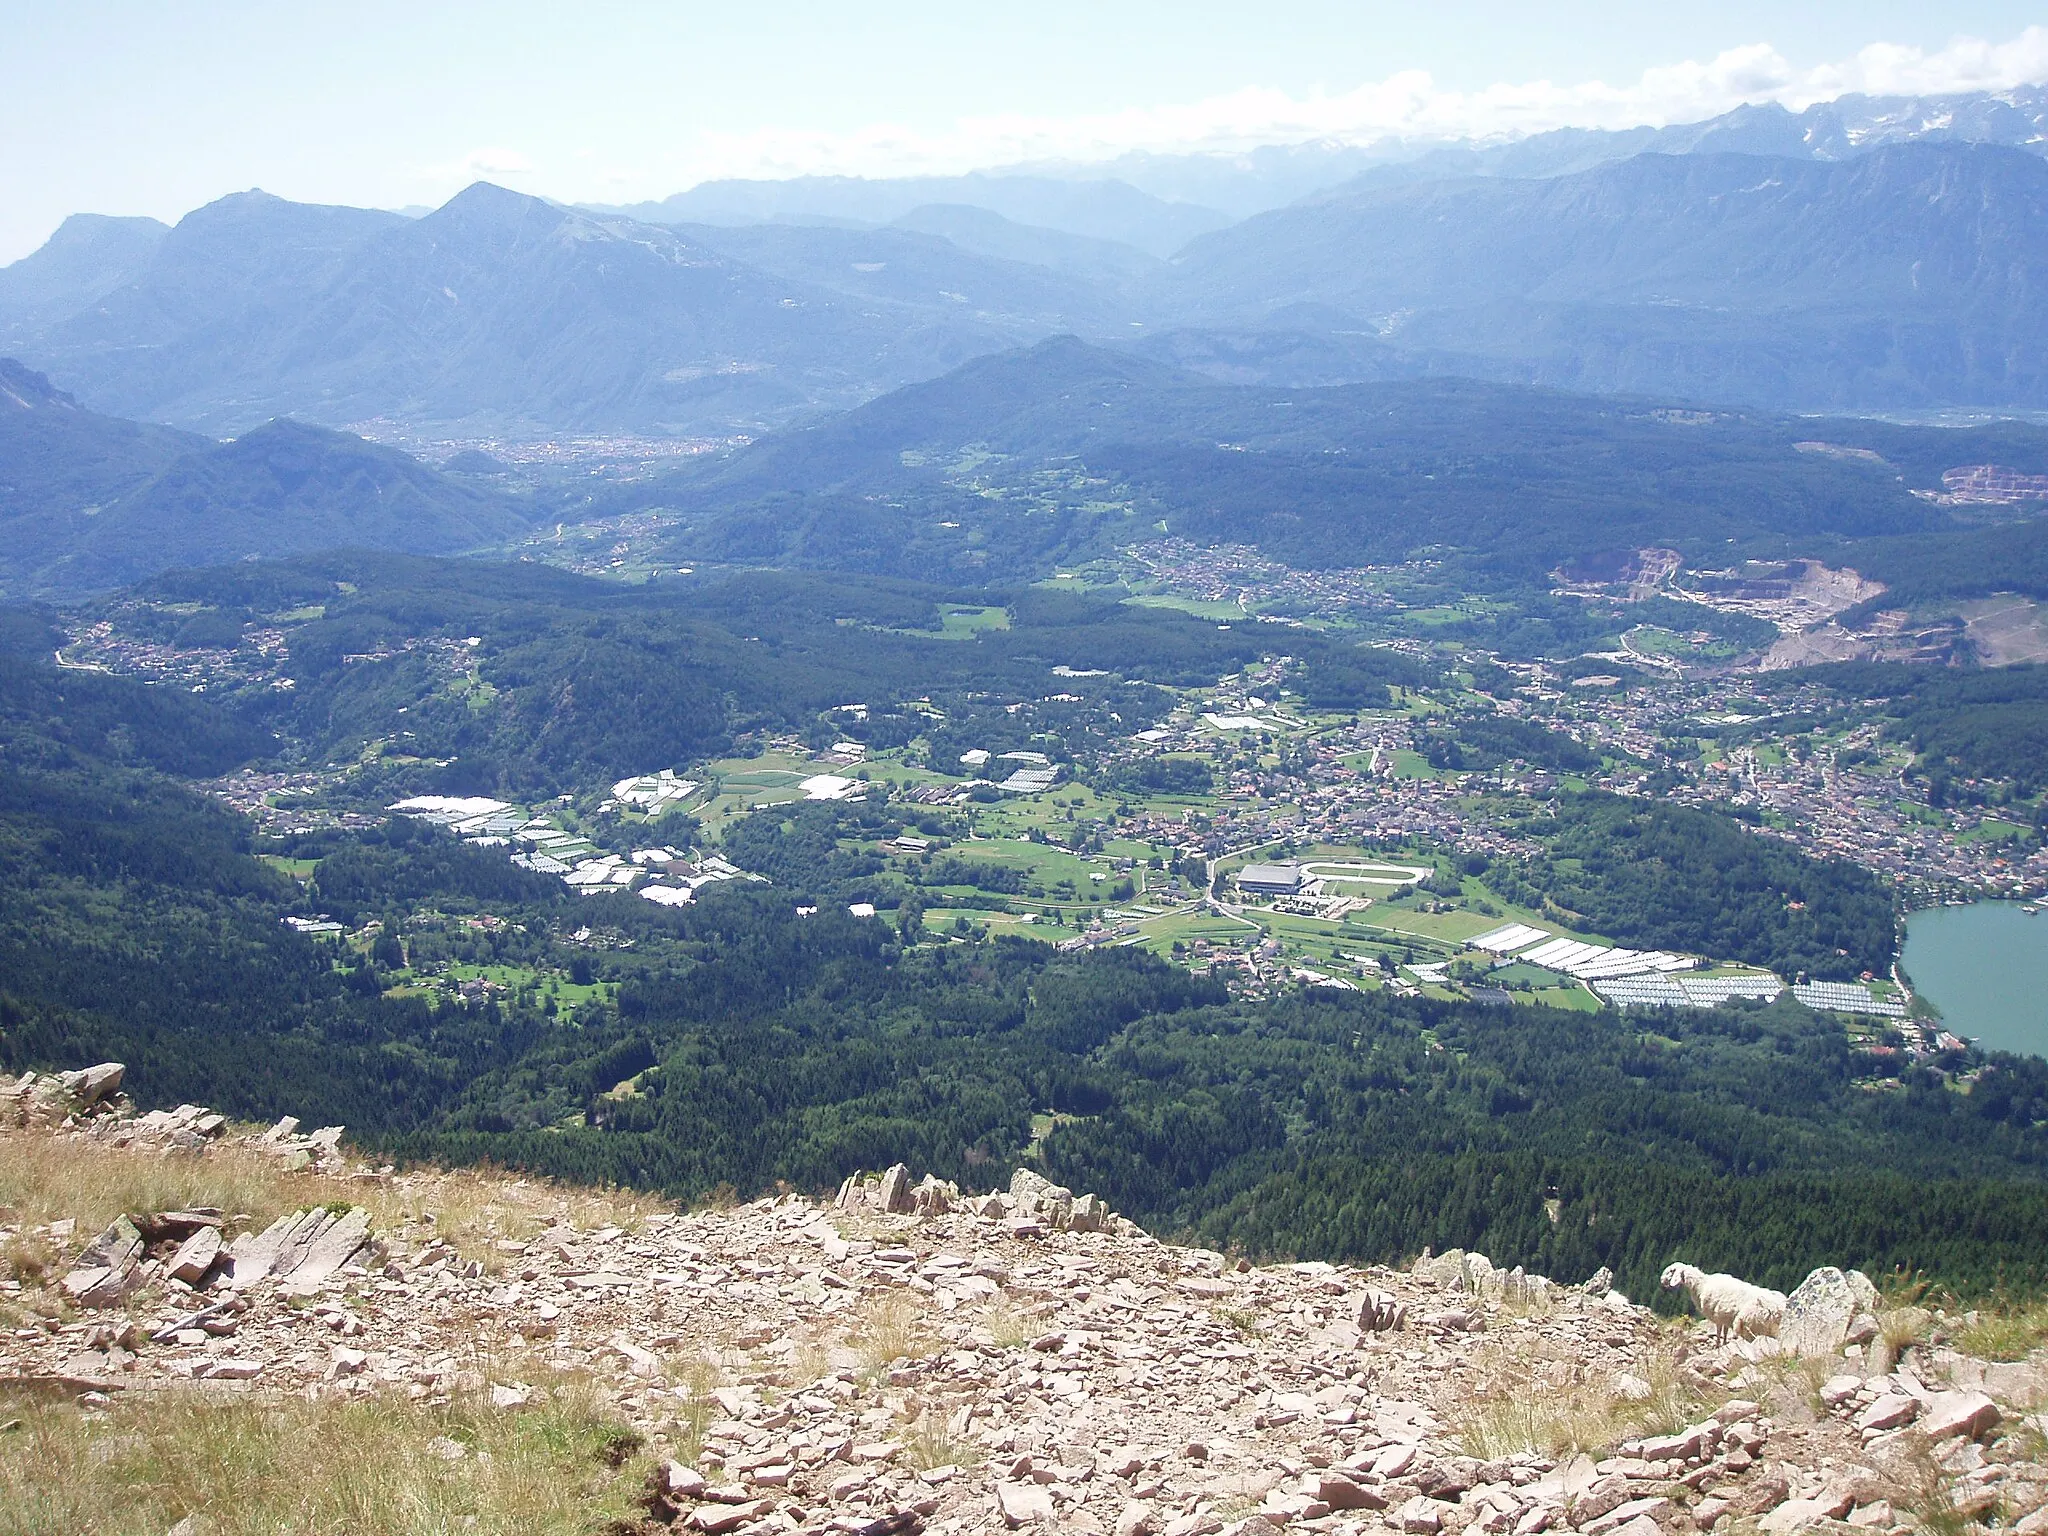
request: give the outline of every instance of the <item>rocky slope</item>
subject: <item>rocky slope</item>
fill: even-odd
[[[57,1152],[71,1172],[99,1163],[229,1177],[236,1195],[283,1180],[286,1210],[259,1224],[226,1209],[132,1212],[97,1232],[0,1208],[0,1245],[47,1252],[0,1289],[18,1324],[0,1343],[0,1387],[111,1399],[174,1392],[430,1398],[468,1394],[518,1414],[572,1376],[598,1379],[652,1453],[642,1527],[719,1531],[979,1531],[1031,1527],[1171,1535],[1276,1529],[1650,1536],[1708,1530],[1959,1528],[1967,1520],[2048,1531],[2048,1468],[2040,1458],[2048,1362],[1990,1367],[1940,1344],[1942,1318],[1868,1317],[1856,1278],[1825,1270],[1793,1297],[1785,1331],[1804,1359],[1773,1338],[1715,1345],[1711,1327],[1668,1323],[1599,1284],[1566,1289],[1462,1253],[1425,1258],[1403,1271],[1249,1262],[1161,1243],[1101,1207],[1021,1171],[1008,1194],[971,1198],[900,1168],[848,1182],[831,1202],[791,1194],[689,1214],[501,1177],[370,1168],[353,1158],[338,1128],[241,1130],[196,1107],[134,1115],[113,1066],[0,1086],[0,1168]]]

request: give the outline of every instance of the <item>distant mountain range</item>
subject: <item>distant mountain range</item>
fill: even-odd
[[[689,519],[678,556],[961,580],[1025,580],[1164,533],[1196,541],[1253,544],[1297,567],[1350,566],[1428,558],[1444,562],[1455,589],[1537,583],[1562,560],[1666,544],[1711,560],[1821,553],[1880,538],[1961,533],[1970,525],[1913,491],[1940,488],[1942,471],[1958,463],[1993,461],[2048,474],[2048,429],[2008,423],[1965,431],[1747,412],[1682,410],[1645,398],[1597,397],[1462,379],[1416,379],[1304,389],[1218,383],[1145,357],[1064,338],[984,359],[814,425],[773,435],[723,460],[703,460],[616,492],[618,510],[657,505]]]
[[[1541,179],[1485,177],[1367,186],[1266,213],[1190,244],[1153,297],[1161,311],[1185,321],[1365,341],[1366,377],[1398,365],[1381,346],[1424,371],[1462,373],[1598,391],[1635,391],[1794,409],[1923,408],[1951,405],[2048,405],[2048,161],[2017,149],[1923,143],[1891,146],[1844,162],[1794,161],[1733,154],[1643,155],[1573,175]]]
[[[1261,148],[1242,154],[1132,154],[1098,165],[1033,168],[1040,174],[1115,178],[1158,198],[1202,204],[1239,219],[1341,188],[1471,175],[1541,177],[1571,174],[1642,154],[1748,154],[1777,158],[1839,161],[1903,142],[1984,143],[2048,156],[2048,86],[2036,85],[2005,92],[1916,97],[1845,96],[1795,113],[1775,104],[1744,106],[1700,123],[1618,130],[1558,129],[1503,143],[1396,141],[1366,146],[1326,142]]]
[[[1156,197],[1123,181],[1075,167],[1062,176],[999,173],[873,180],[848,177],[803,177],[780,181],[715,180],[658,202],[601,210],[652,223],[675,224],[841,223],[888,224],[933,205],[976,207],[1016,223],[1128,246],[1164,258],[1195,236],[1232,223],[1233,215],[1185,200]]]
[[[165,569],[339,548],[449,554],[500,542],[528,526],[536,514],[529,502],[454,480],[395,450],[340,433],[288,420],[273,421],[224,444],[187,432],[99,415],[12,359],[0,358],[0,597],[63,596],[125,584]]]
[[[1392,140],[1366,145],[1321,140],[1233,153],[1131,153],[1106,162],[1049,162],[961,176],[872,179],[841,177],[712,181],[661,201],[608,210],[654,223],[848,222],[889,223],[926,204],[947,203],[981,207],[1019,223],[1114,241],[1168,257],[1197,234],[1353,183],[1422,180],[1471,175],[1542,177],[1570,174],[1641,154],[1735,153],[1835,162],[1906,141],[1984,143],[2048,154],[2048,86],[2024,86],[2008,92],[1911,97],[1846,96],[1795,112],[1774,104],[1746,106],[1698,123],[1617,130],[1559,129],[1495,145],[1437,140]]]
[[[989,259],[930,234],[788,229],[764,244],[753,229],[720,230],[721,244],[762,258],[738,260],[691,232],[592,215],[479,183],[425,218],[294,204],[255,191],[225,198],[180,220],[126,281],[104,292],[107,271],[131,257],[132,233],[73,221],[52,244],[63,254],[30,258],[45,274],[29,305],[0,284],[0,340],[107,411],[229,433],[285,412],[336,425],[385,420],[481,431],[619,430],[684,433],[753,430],[803,411],[845,404],[1037,335],[1098,322],[1105,299],[1048,268]],[[77,278],[78,308],[55,320],[51,291],[65,273]],[[834,285],[808,280],[821,266],[833,269]]]
[[[2048,89],[1989,96],[1833,102],[1802,113],[1753,107],[1684,128],[1558,132],[1499,146],[1299,146],[1238,157],[1131,157],[1112,166],[890,181],[719,182],[630,210],[571,209],[481,183],[425,216],[293,204],[255,191],[220,199],[177,223],[78,216],[35,254],[0,271],[0,344],[102,411],[229,435],[283,414],[332,426],[395,427],[445,437],[579,432],[751,437],[945,372],[970,358],[1069,332],[1227,381],[1303,385],[1451,375],[1791,410],[2048,409]]]

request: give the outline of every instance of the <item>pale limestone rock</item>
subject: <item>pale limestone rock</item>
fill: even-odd
[[[875,1196],[877,1209],[890,1214],[907,1213],[915,1209],[910,1190],[910,1178],[907,1166],[899,1163],[884,1171]]]
[[[118,1217],[89,1245],[62,1283],[63,1290],[80,1307],[106,1308],[120,1305],[141,1281],[138,1271],[144,1245],[140,1231],[126,1216]]]
[[[1321,1473],[1316,1480],[1316,1498],[1333,1510],[1384,1510],[1389,1502],[1383,1493],[1363,1484],[1344,1472],[1333,1469]]]
[[[1417,1494],[1401,1506],[1397,1516],[1399,1529],[1408,1536],[1436,1536],[1442,1529],[1444,1523],[1441,1508],[1434,1500]]]
[[[1851,1375],[1840,1375],[1829,1378],[1822,1386],[1819,1394],[1823,1404],[1829,1407],[1839,1407],[1854,1397],[1863,1386],[1862,1378]]]
[[[1878,1303],[1874,1285],[1860,1272],[1849,1272],[1830,1266],[1814,1270],[1787,1299],[1777,1336],[1787,1353],[1807,1358],[1838,1358],[1857,1315],[1872,1311]]]
[[[1012,1529],[1031,1524],[1050,1524],[1055,1516],[1052,1498],[1045,1488],[1033,1482],[1002,1481],[997,1484],[998,1505],[1005,1525]]]
[[[774,1510],[773,1500],[762,1499],[734,1504],[702,1504],[691,1514],[691,1523],[709,1536],[718,1536],[765,1517]]]
[[[195,1231],[178,1248],[167,1266],[167,1273],[173,1278],[195,1287],[203,1281],[220,1254],[222,1242],[218,1227],[205,1226]]]
[[[80,1109],[90,1109],[120,1089],[125,1073],[125,1065],[118,1063],[103,1063],[89,1068],[63,1074],[62,1081]]]
[[[298,1253],[297,1260],[288,1271],[280,1266],[276,1272],[287,1275],[295,1288],[315,1289],[344,1266],[362,1249],[370,1234],[371,1214],[363,1207],[355,1207],[322,1225]]]
[[[1919,1432],[1934,1441],[1958,1437],[1975,1440],[1997,1426],[2002,1420],[2002,1413],[1990,1397],[1978,1392],[1942,1392],[1933,1395],[1918,1425]]]
[[[1913,1396],[1902,1393],[1891,1393],[1878,1398],[1863,1409],[1855,1418],[1857,1429],[1874,1432],[1883,1432],[1903,1427],[1919,1416],[1921,1405]]]
[[[1769,1536],[1786,1536],[1790,1533],[1825,1521],[1837,1519],[1849,1512],[1852,1502],[1847,1495],[1829,1491],[1812,1498],[1790,1499],[1763,1515],[1758,1527]]]

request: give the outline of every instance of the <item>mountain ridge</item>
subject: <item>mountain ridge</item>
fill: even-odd
[[[759,424],[823,405],[844,404],[1015,339],[986,320],[847,295],[762,271],[664,228],[590,214],[480,183],[422,219],[376,214],[355,225],[250,193],[194,212],[166,237],[149,272],[70,324],[49,328],[22,350],[108,410],[232,432],[279,414],[302,414],[335,426],[385,417],[446,424],[486,422],[531,430],[595,428],[682,432]],[[201,286],[190,271],[228,228],[238,235],[225,280]],[[148,348],[112,344],[113,331],[125,322]],[[228,298],[225,311],[196,302],[199,288]]]
[[[223,444],[183,431],[100,415],[12,359],[0,358],[0,575],[0,593],[71,596],[124,584],[167,568],[353,546],[417,553],[447,553],[498,542],[528,526],[537,514],[528,502],[443,475],[400,451],[309,424],[278,418]]]
[[[906,182],[889,193],[891,223],[733,221],[643,223],[478,183],[422,217],[297,204],[249,191],[207,205],[168,230],[90,222],[0,276],[0,329],[21,356],[103,410],[231,435],[282,414],[343,428],[383,422],[442,437],[595,432],[734,438],[817,417],[1017,345],[1074,332],[1237,382],[1318,385],[1436,374],[1801,412],[2048,408],[2048,160],[2033,149],[1942,137],[1924,123],[1894,144],[1871,128],[1845,158],[1812,153],[1813,126],[1779,108],[1756,108],[1706,126],[1637,134],[1653,151],[1555,175],[1480,174],[1469,156],[1450,174],[1382,170],[1191,239],[1166,263],[1140,250],[968,204],[929,202],[936,190],[976,196],[1001,178]],[[1495,171],[1602,154],[1617,140],[1578,138],[1492,162]],[[738,201],[758,213],[782,209],[759,186]],[[1727,153],[1798,143],[1801,157]]]
[[[2048,378],[2029,340],[2048,328],[2048,162],[2020,150],[1911,143],[1834,164],[1737,156],[1643,156],[1569,176],[1538,180],[1479,177],[1374,187],[1261,215],[1194,243],[1174,263],[1174,289],[1162,304],[1182,327],[1362,335],[1409,357],[1411,371],[1458,372],[1596,392],[1665,393],[1778,409],[1916,408],[1934,403],[2030,405],[2048,400]]]

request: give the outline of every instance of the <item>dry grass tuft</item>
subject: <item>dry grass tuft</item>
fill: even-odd
[[[237,1146],[216,1147],[202,1156],[166,1155],[38,1134],[0,1134],[0,1208],[11,1222],[27,1227],[73,1217],[81,1237],[95,1233],[123,1213],[213,1206],[263,1224],[286,1211],[333,1201],[359,1203],[368,1187],[367,1182],[284,1172],[274,1158]]]
[[[898,1360],[915,1359],[934,1352],[943,1343],[930,1326],[927,1311],[909,1292],[888,1292],[875,1297],[866,1304],[848,1342],[858,1354],[864,1374],[872,1378],[885,1374],[889,1366]]]
[[[85,1413],[72,1406],[25,1404],[11,1411],[21,1427],[0,1438],[0,1536],[66,1536],[86,1530],[110,1536],[155,1536],[189,1515],[199,1536],[439,1536],[458,1530],[515,1533],[597,1532],[631,1516],[644,1468],[636,1437],[586,1385],[560,1381],[536,1407],[503,1414],[471,1400],[430,1408],[392,1397],[354,1402],[210,1398],[188,1393],[120,1401],[107,1413]]]
[[[1512,1349],[1501,1346],[1478,1356],[1482,1379],[1471,1394],[1479,1406],[1459,1427],[1458,1438],[1467,1453],[1485,1460],[1503,1459],[1525,1452],[1557,1457],[1584,1451],[1604,1451],[1627,1439],[1673,1430],[1707,1412],[1711,1402],[1684,1381],[1674,1352],[1655,1351],[1631,1371],[1650,1388],[1646,1396],[1624,1397],[1612,1375],[1593,1372],[1551,1347],[1525,1345]]]
[[[944,1466],[963,1468],[979,1466],[987,1454],[977,1442],[954,1435],[948,1418],[935,1406],[926,1406],[916,1413],[900,1438],[908,1464],[921,1472]]]
[[[1975,1319],[1958,1334],[1957,1344],[1965,1353],[1987,1360],[2004,1362],[2021,1361],[2048,1342],[2048,1298],[2019,1299],[2000,1296],[1976,1308]]]
[[[652,1197],[625,1191],[578,1189],[487,1170],[425,1171],[389,1177],[287,1172],[273,1156],[235,1143],[213,1146],[201,1155],[169,1154],[36,1134],[0,1133],[0,1220],[19,1228],[0,1257],[17,1280],[46,1279],[59,1256],[40,1229],[66,1217],[74,1219],[80,1244],[123,1213],[208,1207],[220,1209],[258,1229],[284,1213],[315,1205],[364,1205],[380,1233],[407,1227],[431,1231],[468,1255],[497,1263],[496,1241],[526,1241],[553,1220],[588,1229],[611,1226],[632,1230],[666,1205]]]
[[[683,1404],[672,1430],[675,1457],[694,1468],[702,1451],[705,1437],[711,1424],[723,1416],[723,1412],[710,1393],[724,1382],[723,1373],[713,1361],[701,1355],[673,1357],[666,1362],[666,1374],[683,1396]]]
[[[1930,1447],[1918,1437],[1908,1437],[1903,1465],[1895,1463],[1894,1470],[1899,1482],[1891,1498],[1900,1513],[1906,1516],[1918,1536],[1963,1536],[1982,1527],[1980,1521],[1957,1506],[1955,1478],[1935,1461]]]
[[[1035,1320],[1006,1295],[998,1295],[982,1314],[981,1325],[996,1348],[1009,1349],[1021,1347],[1043,1331],[1035,1326]]]

